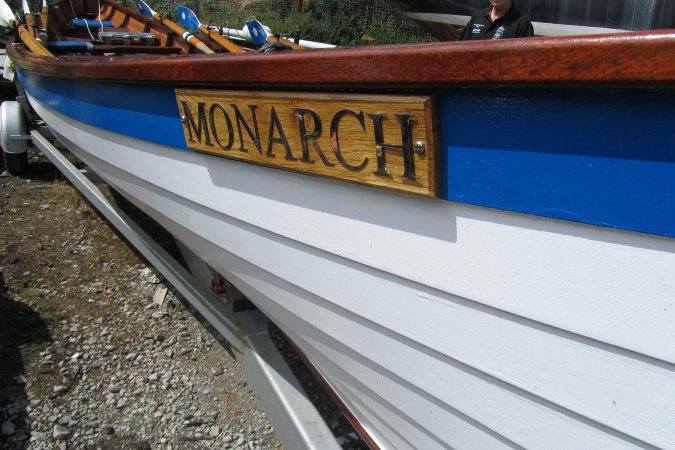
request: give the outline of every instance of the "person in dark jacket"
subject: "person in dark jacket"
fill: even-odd
[[[517,10],[512,0],[490,0],[492,6],[485,9],[479,10],[473,15],[460,36],[458,40],[504,39],[509,38],[532,37],[534,34],[533,26],[528,18]]]

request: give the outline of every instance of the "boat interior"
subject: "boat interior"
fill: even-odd
[[[27,15],[28,29],[36,39],[44,38],[46,32],[48,50],[55,55],[66,54],[79,54],[115,56],[133,54],[156,55],[182,55],[204,53],[195,46],[188,43],[181,35],[171,31],[156,20],[152,20],[122,4],[104,0],[100,2],[93,0],[56,1],[49,7],[43,9],[39,14]],[[199,38],[215,53],[227,53],[228,49],[202,33]],[[243,51],[256,51],[250,48]]]
[[[19,37],[34,53],[47,56],[56,55],[85,55],[114,56],[135,55],[156,56],[239,53],[258,52],[257,48],[248,42],[239,41],[235,43],[222,36],[217,30],[199,25],[199,29],[186,30],[150,9],[143,3],[139,3],[140,12],[127,6],[125,0],[120,3],[109,0],[56,0],[40,10],[25,15],[25,24],[20,24]],[[419,23],[441,39],[448,29],[453,30],[449,34],[455,38],[468,19],[464,16],[445,15],[454,19],[455,23],[443,24],[423,21]],[[195,39],[201,42],[195,45]]]

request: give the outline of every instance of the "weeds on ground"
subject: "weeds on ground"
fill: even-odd
[[[56,180],[52,183],[51,183],[45,196],[45,200],[49,203],[59,203],[65,206],[75,208],[79,208],[83,201],[83,199],[79,192],[74,189],[70,183],[63,181]]]

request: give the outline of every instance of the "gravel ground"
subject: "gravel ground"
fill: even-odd
[[[2,177],[0,254],[3,324],[6,334],[2,340],[1,446],[9,448],[233,448],[268,449],[281,447],[272,428],[223,338],[213,335],[180,297],[101,220],[67,183],[45,177],[12,178]]]
[[[280,446],[263,411],[258,408],[254,396],[226,345],[214,338],[149,268],[127,267],[127,288],[133,296],[116,297],[114,288],[106,288],[108,296],[114,298],[104,314],[95,319],[78,315],[58,321],[62,340],[48,344],[38,355],[37,374],[48,374],[54,382],[50,392],[38,386],[41,380],[27,379],[25,393],[4,408],[8,420],[17,430],[8,441],[19,444],[27,439],[26,427],[30,427],[30,448],[47,448],[60,441],[70,441],[76,447],[149,447],[184,448],[189,442],[200,448],[272,448]],[[94,297],[101,296],[104,285],[99,282],[90,286],[89,293]],[[162,306],[153,305],[152,297],[166,295]],[[19,414],[23,408],[28,415]]]
[[[168,448],[269,449],[282,448],[225,340],[214,332],[168,284],[120,239],[44,158],[31,149],[31,170],[25,177],[0,176],[0,376],[0,447],[21,449],[66,448]],[[345,448],[356,449],[365,448],[344,419],[298,363],[292,351],[281,349],[287,357]]]

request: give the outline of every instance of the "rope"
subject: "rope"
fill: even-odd
[[[98,8],[98,14],[100,26],[100,29],[103,30],[104,28],[101,17],[101,4],[100,0],[97,2]],[[89,22],[85,20],[85,25],[88,32],[92,40],[96,40],[96,39],[92,33],[89,24]],[[70,3],[71,10],[75,19],[79,19],[76,13],[72,4],[72,0],[69,0],[69,5]]]
[[[72,0],[69,0],[69,2],[71,9],[74,18],[79,19],[76,13],[72,4]],[[87,30],[89,33],[92,40],[94,40],[95,39],[89,28],[87,23]]]
[[[104,28],[103,23],[101,17],[101,2],[102,1],[98,0],[98,14],[101,31],[103,31]]]

